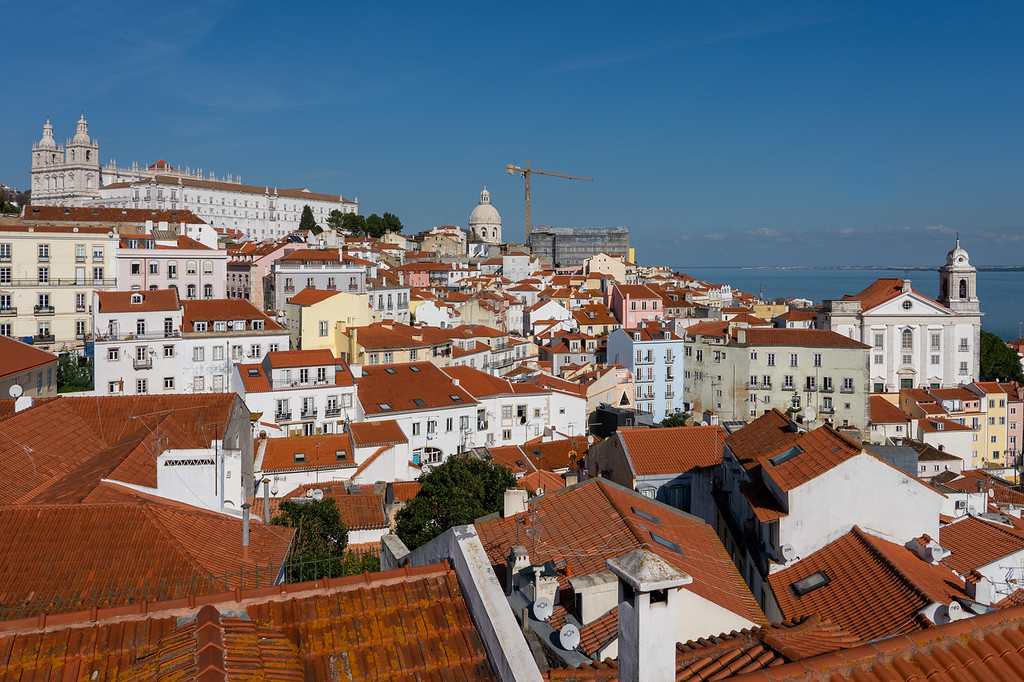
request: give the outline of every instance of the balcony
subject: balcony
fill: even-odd
[[[326,290],[331,291],[336,291],[337,289],[337,285],[335,284],[327,284],[325,288]]]
[[[823,385],[819,390],[820,392],[827,393],[833,393],[835,388],[831,385]]]
[[[150,356],[145,358],[137,358],[133,359],[133,368],[137,370],[144,369],[152,369],[152,360]]]
[[[747,381],[745,385],[747,390],[757,390],[763,388],[768,388],[768,386],[763,385],[756,382]]]
[[[820,408],[819,412],[823,414],[834,414],[835,410],[834,406],[828,405],[830,406],[824,406]]]
[[[325,410],[325,418],[337,417],[341,415],[342,409],[338,407],[327,407]]]
[[[0,309],[0,317],[4,317],[15,316],[17,315],[17,307],[4,307]]]
[[[286,293],[292,293],[296,290],[295,289],[294,285],[285,285],[282,290]]]
[[[279,412],[275,414],[275,421],[279,423],[281,422],[290,421],[292,417],[292,412]]]
[[[316,418],[318,413],[318,408],[311,408],[309,409],[303,409],[301,413],[301,419],[307,419]]]
[[[488,422],[485,420],[478,420],[477,423],[477,430],[479,431],[483,431],[487,429],[488,427]]]
[[[853,394],[856,390],[852,387],[845,387],[845,386],[841,388],[841,393],[846,394]]]
[[[52,334],[38,334],[33,337],[33,343],[55,343],[55,336]]]
[[[35,305],[34,308],[34,314],[40,316],[51,316],[55,314],[55,310],[53,306],[45,305],[47,306]]]
[[[12,258],[10,254],[3,254],[5,255],[0,255],[0,262],[11,262]]]
[[[117,282],[116,278],[108,278],[104,279],[84,277],[58,278],[51,277],[42,282],[37,278],[20,278],[4,281],[0,281],[0,285],[5,286],[40,287],[65,286],[92,286],[115,287]]]

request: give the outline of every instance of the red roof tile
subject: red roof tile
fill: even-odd
[[[264,447],[264,453],[260,469],[264,472],[283,471],[301,469],[335,468],[347,465],[355,466],[354,460],[347,434],[325,434],[327,435],[277,438],[267,438]]]
[[[939,544],[953,553],[945,559],[946,565],[962,574],[979,568],[1015,553],[1024,550],[1024,532],[1009,526],[975,517],[970,516],[946,525],[940,529]]]
[[[767,452],[778,450],[784,445],[792,444],[800,438],[801,433],[791,419],[777,409],[773,408],[726,438],[725,443],[742,464],[748,469],[756,465],[758,459]]]
[[[261,322],[264,330],[284,331],[286,329],[257,308],[250,302],[244,299],[216,299],[212,300],[186,300],[181,302],[183,317],[183,332],[187,333],[194,332],[194,321],[201,321],[211,322],[216,321],[245,321],[247,331],[253,331],[252,322],[256,320]]]
[[[763,455],[759,460],[764,474],[769,477],[784,491],[789,491],[817,477],[862,452],[862,447],[839,433],[826,424],[810,432],[802,434],[795,442],[785,444]]]
[[[164,289],[162,290],[151,290],[134,292],[130,291],[97,291],[100,312],[105,314],[159,311],[177,311],[180,307],[177,289]],[[142,296],[141,303],[132,303],[132,296]]]
[[[477,401],[464,389],[455,385],[451,378],[430,361],[389,365],[365,365],[362,369],[363,376],[359,380],[358,396],[365,414],[370,415],[473,404]]]
[[[357,447],[372,446],[391,445],[408,442],[407,438],[396,420],[383,420],[372,422],[357,422],[349,425],[352,439]]]
[[[714,466],[721,463],[726,433],[720,426],[687,426],[667,428],[619,428],[616,437],[623,441],[636,476],[643,476],[685,473],[697,468]]]
[[[887,400],[883,397],[878,395],[870,395],[870,419],[873,424],[892,424],[894,423],[905,424],[909,422],[911,418],[897,406]]]
[[[787,328],[749,328],[733,331],[743,334],[745,340],[740,344],[751,346],[797,346],[801,347],[852,348],[868,349],[870,346],[830,330]]]
[[[0,378],[16,375],[33,369],[40,368],[58,361],[57,355],[34,347],[3,335],[0,339]]]
[[[339,363],[330,350],[323,349],[315,350],[296,350],[269,352],[267,356],[270,362],[271,367],[275,369],[335,365]]]

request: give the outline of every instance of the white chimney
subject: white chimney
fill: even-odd
[[[624,682],[673,682],[676,678],[676,664],[677,600],[679,587],[692,583],[692,577],[680,571],[650,550],[640,548],[606,562],[606,567],[618,577],[618,639],[619,681]]]
[[[507,518],[516,514],[527,511],[527,507],[528,491],[520,488],[510,488],[505,491],[504,496],[504,503],[503,518]]]
[[[510,552],[507,562],[506,586],[508,594],[512,594],[517,589],[521,587],[521,580],[520,571],[529,565],[529,556],[525,547],[518,545],[510,547]]]
[[[995,589],[993,583],[987,578],[976,570],[971,570],[965,577],[965,590],[967,594],[973,601],[986,606],[990,605],[995,599]]]

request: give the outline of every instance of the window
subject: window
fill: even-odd
[[[163,348],[163,358],[173,358],[175,355],[174,346],[168,345],[164,345]]]
[[[940,350],[941,346],[941,333],[930,333],[930,349],[934,351]]]
[[[11,267],[0,267],[0,284],[11,284]]]
[[[793,375],[785,375],[783,379],[783,390],[792,390],[794,386]]]
[[[751,350],[750,353],[750,359],[753,360],[757,360],[758,354],[759,353],[755,350]]]
[[[790,367],[794,367],[798,366],[798,354],[796,353],[791,353],[790,356]]]
[[[133,260],[130,264],[130,275],[141,275],[141,262],[137,260]]]
[[[930,357],[930,364],[933,365],[937,365],[941,364],[941,356],[936,354],[932,354]]]
[[[413,422],[412,427],[412,432],[413,436],[420,435],[421,427],[421,423],[419,422]]]
[[[9,243],[0,243],[0,261],[5,262],[10,262],[12,257],[12,245]]]
[[[901,334],[901,348],[904,350],[913,350],[913,332],[909,329],[905,329]]]
[[[816,380],[814,376],[807,376],[805,382],[805,391],[816,391]]]
[[[155,261],[150,261],[148,265],[149,274],[154,275],[159,275],[159,262]]]
[[[147,379],[137,379],[137,394],[144,394],[148,393],[148,383]]]
[[[822,378],[821,387],[822,391],[833,391],[833,382],[832,377],[827,376]]]
[[[203,262],[203,270],[204,274],[213,274],[213,262],[208,260]]]
[[[696,352],[696,361],[701,362],[703,361],[703,352],[701,349],[697,349]]]
[[[997,436],[994,435],[990,437],[990,442],[992,443],[996,443],[997,441]]]
[[[328,334],[328,320],[319,320],[319,337],[326,337]]]
[[[454,418],[450,417],[446,419],[446,432],[450,432],[454,430]]]
[[[38,254],[38,262],[49,262],[50,252],[49,244],[39,244],[37,248]],[[84,245],[77,245],[81,247],[82,251],[82,257],[84,261]]]
[[[767,353],[767,365],[770,366],[775,366],[775,354],[773,353]]]
[[[223,392],[224,388],[224,379],[223,375],[213,375],[213,392]]]
[[[502,431],[502,436],[503,440],[510,440],[512,435],[512,431],[510,429],[506,429]]]
[[[93,267],[93,277],[94,283],[102,283],[104,276],[104,269],[101,267]]]
[[[212,359],[215,361],[224,361],[224,346],[217,345],[213,347]]]
[[[879,350],[883,349],[884,343],[884,334],[880,333],[876,333],[873,335],[874,339],[874,348]]]
[[[213,288],[212,284],[205,284],[203,288],[204,292],[204,298],[209,299],[213,298]]]
[[[186,290],[186,294],[188,299],[194,299],[196,296],[196,285],[192,284],[188,284]]]
[[[821,367],[822,365],[822,354],[820,353],[814,353],[814,366],[817,367]]]
[[[118,393],[120,389],[120,385],[118,381],[109,381],[108,384],[108,392],[112,394]]]
[[[50,279],[49,274],[49,267],[38,267],[38,284],[49,284]],[[9,283],[9,277],[8,280]]]
[[[137,319],[136,324],[136,335],[140,336],[144,336],[146,333],[146,321],[143,319]]]
[[[502,408],[502,419],[511,419],[513,414],[513,409],[511,405],[503,405]]]
[[[261,346],[260,344],[252,344],[250,347],[249,357],[253,358],[258,359],[262,357]]]
[[[186,261],[186,273],[190,275],[196,274],[196,261],[192,260]]]
[[[109,348],[107,353],[108,357],[108,361],[119,361],[119,348]]]
[[[430,434],[436,433],[437,427],[437,420],[427,420],[427,433]]]
[[[163,381],[165,391],[166,390],[174,390],[174,377],[165,377]]]
[[[988,423],[990,426],[994,426],[995,424],[995,418],[993,417],[989,417],[988,419]]]
[[[178,274],[178,269],[177,262],[173,261],[167,263],[167,278],[177,278]]]
[[[968,343],[968,339],[962,337],[959,341],[958,351],[963,352],[967,352],[969,348]]]
[[[843,386],[842,388],[843,392],[853,392],[854,388],[854,383],[852,378],[843,378]]]
[[[959,373],[960,375],[964,375],[968,374],[968,363],[966,362],[960,362],[959,369]]]

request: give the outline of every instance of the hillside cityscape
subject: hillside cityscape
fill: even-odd
[[[1020,12],[1009,7],[861,4],[609,7],[310,7],[186,3],[173,8],[62,7],[48,19],[54,44],[14,63],[27,89],[8,103],[0,156],[0,533],[0,674],[18,680],[453,680],[641,682],[1024,679],[1024,336],[1017,122],[1013,116]],[[40,7],[10,8],[11,26],[40,25]],[[10,36],[14,53],[29,49],[28,36]]]

